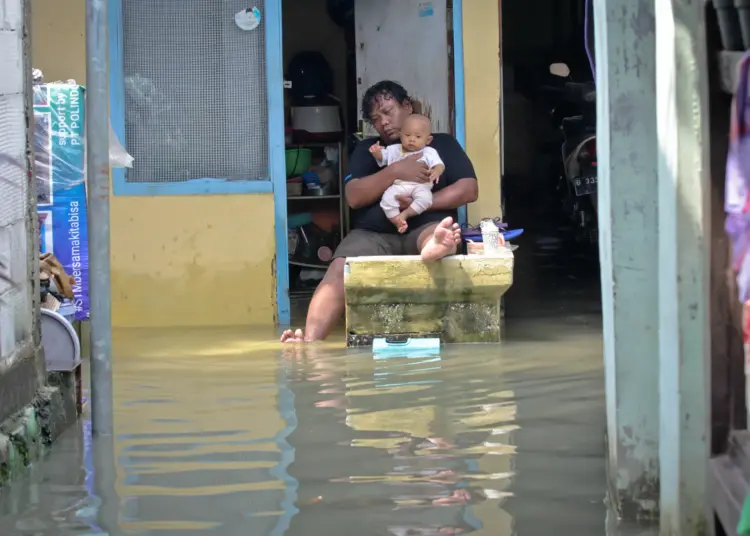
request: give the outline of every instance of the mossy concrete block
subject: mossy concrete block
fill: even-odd
[[[44,443],[48,445],[55,441],[66,429],[76,421],[79,415],[77,408],[75,391],[64,386],[50,386],[40,389],[33,403],[41,428],[40,432]]]
[[[82,412],[83,399],[82,368],[80,363],[73,371],[66,371],[52,372],[48,373],[48,384],[59,389],[64,407],[64,414],[80,416]]]
[[[34,396],[40,386],[44,384],[45,374],[45,365],[44,356],[40,346],[35,347],[33,341],[30,340],[20,346],[1,368],[0,375],[0,423],[14,415],[27,405]],[[8,362],[12,363],[9,367],[5,365]]]
[[[452,256],[435,263],[426,264],[417,256],[356,257],[347,259],[345,271],[346,306],[346,321],[349,346],[371,343],[372,337],[397,334],[420,336],[439,334],[443,342],[499,342],[501,330],[501,298],[512,284],[514,259],[511,252],[507,251],[501,256]]]
[[[37,395],[29,405],[0,424],[0,488],[20,474],[34,461],[40,458],[53,441],[58,438],[64,429],[75,421],[77,414],[75,410],[75,399],[66,400],[61,391],[55,387],[44,387],[38,390]]]

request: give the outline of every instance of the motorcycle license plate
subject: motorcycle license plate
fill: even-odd
[[[597,190],[597,179],[596,175],[591,177],[582,177],[574,179],[574,185],[576,196],[583,196],[592,194],[596,194]]]

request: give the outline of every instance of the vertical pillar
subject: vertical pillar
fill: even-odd
[[[592,2],[594,11],[597,96],[597,137],[599,172],[599,221],[608,448],[609,452],[608,479],[613,501],[623,519],[654,518],[658,515],[659,474],[658,459],[659,416],[658,379],[658,234],[656,105],[654,0],[599,0]]]
[[[709,420],[709,268],[710,248],[708,216],[709,185],[708,96],[704,17],[705,2],[693,0],[654,0],[656,11],[657,120],[659,156],[659,317],[660,339],[659,377],[660,385],[660,438],[661,534],[687,536],[708,534],[709,529],[706,516],[707,463],[710,443]]]
[[[466,150],[474,165],[479,182],[479,199],[468,206],[468,221],[476,224],[482,218],[499,216],[501,211],[500,187],[501,173],[500,107],[501,103],[500,70],[500,2],[496,0],[468,0],[462,3],[464,80],[465,110]]]
[[[111,435],[113,431],[113,402],[111,362],[112,356],[111,323],[110,214],[109,111],[108,77],[109,73],[107,3],[101,0],[86,0],[86,63],[87,77],[86,128],[87,184],[89,219],[88,226],[89,236],[90,266],[89,291],[91,303],[91,394],[92,428],[94,435]]]

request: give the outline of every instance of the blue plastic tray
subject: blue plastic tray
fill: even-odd
[[[385,338],[377,338],[373,340],[373,355],[375,359],[394,357],[410,357],[421,358],[435,356],[439,356],[440,352],[440,338],[410,338],[403,341],[390,341]]]
[[[482,236],[480,231],[473,230],[471,231],[464,231],[462,234],[463,239],[465,240],[469,239],[476,243],[480,243],[483,241]],[[524,233],[524,229],[518,229],[514,230],[501,231],[501,232],[505,240],[509,241],[519,237]]]

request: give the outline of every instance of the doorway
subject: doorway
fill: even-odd
[[[282,5],[285,152],[288,267],[288,286],[293,324],[303,320],[312,294],[325,273],[336,247],[346,235],[350,226],[349,211],[342,193],[348,158],[359,139],[373,135],[374,131],[361,118],[361,98],[372,84],[387,78],[401,83],[422,106],[422,111],[430,115],[437,131],[454,133],[453,62],[450,52],[451,42],[452,1],[446,0],[421,1],[385,0],[378,2],[367,0],[283,0]],[[279,269],[279,278],[286,277]]]
[[[523,3],[502,1],[502,56],[503,176],[502,185],[506,219],[513,228],[524,228],[526,232],[516,258],[517,272],[538,275],[540,281],[562,279],[585,295],[591,310],[600,310],[599,261],[595,195],[579,193],[565,176],[563,152],[570,156],[565,146],[567,133],[563,131],[563,122],[579,118],[586,130],[581,140],[593,136],[593,166],[595,166],[595,133],[596,123],[593,60],[587,53],[587,42],[593,49],[593,18],[586,0],[530,0]],[[518,280],[507,296],[509,315],[515,315],[523,300],[525,309],[531,300],[513,298],[523,292],[522,287],[527,284],[525,278]],[[594,100],[584,101],[581,97],[565,93],[570,82],[593,89]],[[553,74],[552,64],[565,64],[569,73],[563,77]],[[596,167],[591,174],[596,178]],[[542,299],[538,307],[545,306]]]
[[[287,227],[290,307],[294,321],[304,316],[309,300],[331,261],[335,249],[348,232],[349,212],[343,193],[343,183],[348,154],[353,147],[352,135],[357,131],[356,68],[354,40],[354,2],[337,2],[326,0],[283,0],[282,16],[284,87],[284,113]]]

